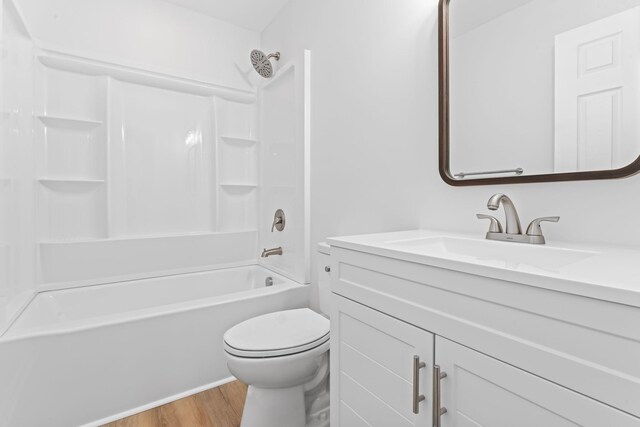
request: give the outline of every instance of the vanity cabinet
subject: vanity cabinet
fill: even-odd
[[[534,427],[546,426],[640,427],[640,312],[637,308],[434,266],[332,246],[331,263],[332,314],[331,319],[331,413],[332,427],[438,425],[439,408],[447,408],[439,418],[441,426]],[[419,404],[418,414],[413,414],[413,355],[426,364],[419,370],[417,394],[426,396]],[[436,365],[446,376],[437,379]]]
[[[595,427],[616,426],[640,426],[640,421],[601,403],[458,344],[441,337],[436,337],[436,363],[447,376],[440,380],[441,406],[448,411],[441,416],[441,426],[446,427],[480,426],[495,427],[548,427],[591,426]]]
[[[332,402],[331,425],[350,427],[379,425],[384,426],[405,427],[430,425],[432,414],[431,394],[434,347],[434,335],[426,331],[341,297],[334,297],[331,318],[331,395]]]

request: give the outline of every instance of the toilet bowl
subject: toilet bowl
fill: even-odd
[[[249,386],[242,418],[241,427],[325,427],[329,425],[328,413],[329,333],[329,320],[312,310],[306,308],[272,313],[252,318],[229,329],[224,336],[224,346],[229,370],[238,379]]]

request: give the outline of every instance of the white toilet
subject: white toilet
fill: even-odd
[[[235,377],[249,386],[240,427],[329,427],[329,400],[328,389],[329,367],[329,339],[330,321],[325,317],[307,308],[265,314],[245,321],[229,329],[223,336],[228,368]],[[321,245],[319,257],[320,273],[320,309],[328,314],[329,291],[328,274],[325,270],[329,258],[327,245]]]

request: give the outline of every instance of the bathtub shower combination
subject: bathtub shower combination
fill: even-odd
[[[163,30],[141,32],[137,22],[151,22],[144,7],[129,7],[130,3],[72,1],[64,5],[34,0],[0,0],[2,25],[0,163],[0,427],[99,425],[232,380],[223,348],[223,333],[235,325],[260,314],[309,307],[309,267],[308,122],[310,53],[306,50],[263,55],[258,32],[247,30],[165,2],[154,2],[153,23]],[[286,227],[271,228],[275,212],[286,212]],[[261,259],[262,248],[281,248],[280,254]],[[87,36],[87,45],[76,44],[78,31]],[[122,22],[120,8],[127,7],[130,20]],[[101,30],[73,27],[81,21]],[[172,50],[158,54],[150,44]],[[180,36],[164,29],[178,25]],[[127,47],[116,42],[126,38]]]

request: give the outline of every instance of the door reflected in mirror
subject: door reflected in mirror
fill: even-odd
[[[575,173],[601,171],[625,171],[605,174],[601,177],[617,177],[636,173],[630,167],[640,156],[640,0],[443,0],[444,44],[441,48],[441,67],[448,72],[447,99],[440,99],[448,120],[441,121],[441,126],[448,124],[448,129],[441,129],[441,149],[447,150],[440,162],[447,179],[459,181],[506,177],[544,181],[544,176],[560,174],[568,179],[589,179],[599,177],[591,174],[587,177]]]

